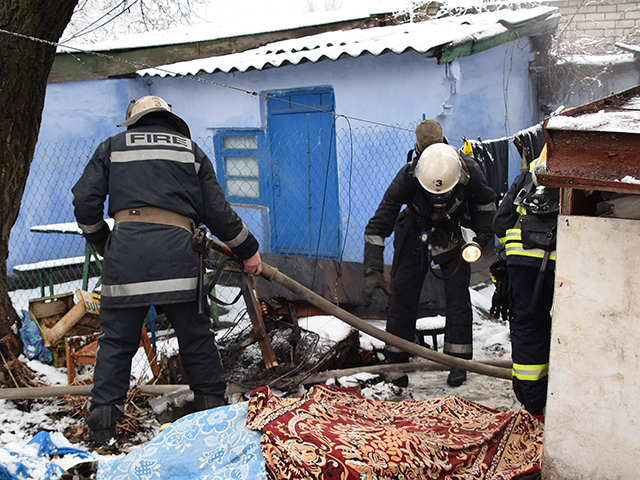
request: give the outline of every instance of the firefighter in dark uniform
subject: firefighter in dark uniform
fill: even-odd
[[[434,120],[425,120],[416,127],[416,147],[409,155],[408,162],[399,172],[386,191],[376,212],[365,228],[363,296],[368,303],[374,288],[381,288],[390,295],[386,331],[409,341],[415,341],[415,330],[420,293],[432,261],[440,266],[445,287],[446,317],[444,353],[464,359],[472,359],[472,309],[469,290],[470,265],[462,259],[462,250],[467,241],[474,240],[482,249],[493,236],[491,221],[496,208],[496,194],[488,185],[480,168],[472,159],[461,154],[453,147],[445,143],[440,124]],[[390,290],[383,276],[384,239],[394,233],[394,257],[391,272]],[[388,344],[384,352],[387,362],[407,362],[410,355]],[[466,379],[466,372],[455,368],[450,371],[447,381],[452,386],[460,386]]]
[[[228,203],[216,177],[211,161],[191,139],[188,126],[163,99],[155,96],[146,96],[130,103],[123,125],[128,129],[101,143],[87,165],[82,176],[73,188],[75,217],[85,237],[103,256],[100,326],[103,333],[99,338],[87,422],[94,443],[105,444],[115,437],[115,424],[122,414],[129,385],[132,359],[139,346],[143,321],[151,306],[158,306],[165,314],[177,333],[182,363],[188,375],[196,409],[203,410],[224,404],[226,387],[207,302],[196,298],[201,277],[199,255],[192,247],[192,234],[196,225],[203,224],[241,259],[247,272],[259,275],[262,268],[257,241]],[[113,232],[103,219],[104,203],[108,196],[108,215],[116,219]]]
[[[546,145],[538,158],[530,163],[528,168],[517,177],[499,205],[493,221],[493,226],[496,234],[505,248],[506,260],[506,274],[507,289],[496,286],[496,292],[506,292],[508,309],[498,308],[502,313],[506,312],[510,322],[513,367],[512,380],[515,395],[529,413],[543,416],[546,403],[551,329],[551,311],[553,302],[557,219],[559,211],[559,188],[539,186],[534,173],[544,170],[546,159]],[[504,298],[494,298],[493,305],[505,305]]]

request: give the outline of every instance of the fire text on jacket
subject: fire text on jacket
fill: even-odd
[[[182,136],[158,132],[132,132],[126,134],[126,146],[170,146],[191,149],[191,140]]]

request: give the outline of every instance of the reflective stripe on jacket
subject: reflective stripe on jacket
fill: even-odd
[[[240,259],[248,259],[258,250],[258,243],[225,198],[224,191],[217,181],[211,161],[195,143],[178,133],[175,128],[150,114],[125,131],[102,142],[87,165],[82,176],[73,188],[75,215],[79,224],[86,226],[85,237],[93,243],[100,240],[93,231],[102,224],[104,205],[108,197],[109,215],[122,210],[146,207],[156,207],[187,217],[197,225],[202,223],[219,239],[228,245]],[[191,246],[191,234],[182,227],[144,222],[123,222],[116,224],[106,244],[102,273],[102,305],[111,308],[187,302],[195,299],[199,267],[198,255]]]
[[[522,240],[522,231],[518,226],[520,217],[530,215],[526,208],[514,205],[514,200],[519,191],[531,178],[531,173],[537,161],[533,161],[529,166],[529,169],[523,172],[516,178],[499,204],[493,219],[493,228],[498,239],[505,247],[505,252],[507,256],[507,264],[511,264],[538,267],[546,251],[539,248],[524,248]],[[555,268],[556,251],[550,251],[548,269]]]

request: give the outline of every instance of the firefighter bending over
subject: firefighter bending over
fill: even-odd
[[[411,342],[415,341],[417,315],[420,295],[425,277],[430,270],[432,261],[440,267],[445,289],[445,313],[446,319],[444,353],[464,359],[472,359],[472,308],[469,291],[470,265],[462,259],[463,246],[471,240],[483,248],[493,236],[491,221],[496,208],[496,193],[489,186],[478,164],[446,143],[440,124],[434,120],[425,120],[416,127],[416,144],[414,150],[409,152],[408,162],[399,172],[386,191],[376,212],[365,228],[363,296],[368,304],[374,289],[381,288],[390,295],[386,328],[388,332]],[[389,289],[383,275],[384,239],[394,233],[394,255]],[[406,362],[411,355],[387,344],[384,351],[387,362]],[[453,367],[446,382],[452,386],[460,386],[466,379],[466,372]]]

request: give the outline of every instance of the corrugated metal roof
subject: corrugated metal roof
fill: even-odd
[[[492,12],[452,17],[402,25],[330,32],[272,43],[259,48],[239,53],[176,63],[137,71],[139,76],[183,76],[221,72],[243,72],[325,60],[337,60],[344,56],[357,57],[366,54],[379,55],[391,52],[399,54],[409,50],[424,53],[444,45],[477,41],[499,35],[531,22],[540,21],[555,15],[559,18],[556,7],[538,7],[530,9],[511,10],[507,9]]]

